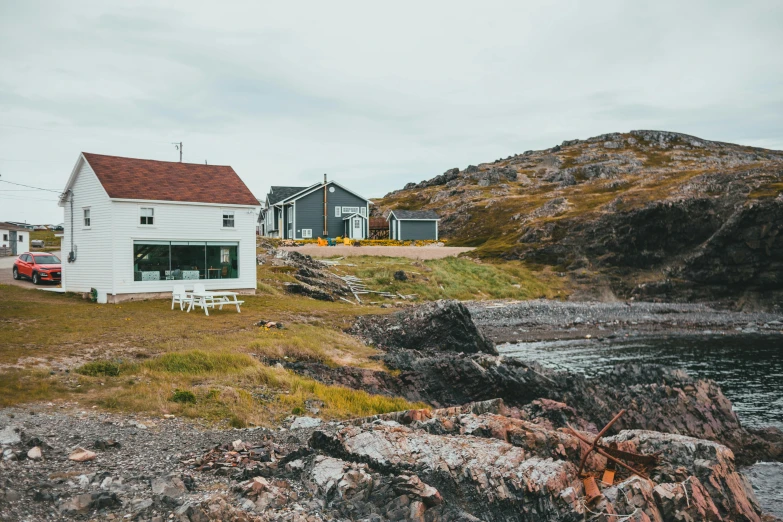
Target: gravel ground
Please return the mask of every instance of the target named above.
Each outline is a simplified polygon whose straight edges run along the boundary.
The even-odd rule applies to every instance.
[[[467,303],[475,322],[495,343],[584,338],[588,336],[598,338],[622,335],[629,332],[654,334],[743,332],[748,333],[766,333],[783,332],[783,316],[779,313],[748,313],[717,310],[702,304],[671,304],[636,302],[620,303],[586,302],[565,302],[545,300],[536,300],[521,302],[477,302]]]
[[[178,419],[145,419],[76,409],[78,405],[71,404],[56,406],[51,404],[0,410],[0,450],[3,454],[0,464],[0,520],[28,521],[85,519],[106,520],[116,519],[153,520],[157,517],[164,519],[186,504],[194,504],[222,493],[228,494],[234,482],[225,477],[190,470],[179,461],[189,455],[199,456],[217,445],[237,440],[261,440],[276,433],[265,429],[227,430],[212,429]],[[73,462],[67,457],[76,446],[96,452],[97,458],[88,462]],[[27,450],[36,445],[42,449],[42,460],[27,459]],[[117,441],[121,447],[103,447],[109,441]],[[74,511],[80,504],[83,509],[78,513]]]
[[[421,247],[407,246],[364,246],[358,247],[346,246],[320,247],[316,245],[305,245],[298,247],[280,247],[280,250],[289,250],[316,257],[346,256],[361,256],[365,255],[374,256],[401,257],[424,260],[445,258],[473,250],[471,247],[441,247],[427,246]]]

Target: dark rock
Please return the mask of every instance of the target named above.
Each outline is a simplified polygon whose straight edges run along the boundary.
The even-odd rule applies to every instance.
[[[361,316],[350,331],[364,338],[377,346],[389,349],[399,348],[406,349],[471,353],[497,353],[492,342],[483,335],[474,324],[466,307],[458,301],[439,301],[384,316]]]
[[[401,270],[394,272],[394,279],[398,281],[406,281],[409,279],[408,278],[405,272]]]

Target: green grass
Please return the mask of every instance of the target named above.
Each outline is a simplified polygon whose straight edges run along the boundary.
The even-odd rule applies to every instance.
[[[356,267],[338,266],[340,272],[363,278],[370,289],[407,295],[415,294],[419,300],[456,299],[462,300],[489,299],[525,299],[565,295],[565,290],[559,279],[544,271],[535,272],[521,262],[481,262],[467,257],[450,257],[436,260],[418,261],[405,258],[363,256],[349,258]],[[408,281],[396,281],[393,275],[398,270],[404,271],[408,277]],[[370,293],[366,298],[383,302],[383,298],[372,298]]]
[[[236,373],[254,365],[254,360],[246,354],[220,351],[213,351],[191,350],[191,351],[167,353],[153,359],[144,362],[143,366],[151,370],[172,373],[192,375]]]
[[[30,231],[30,240],[43,240],[45,244],[44,248],[39,250],[59,250],[61,247],[61,237],[55,237],[55,234],[60,234],[63,232],[57,232],[46,230],[48,231]]]
[[[120,373],[120,363],[112,361],[101,360],[87,363],[76,369],[76,372],[83,375],[94,376],[118,376]]]
[[[285,275],[259,269],[259,277],[266,280],[264,289],[256,296],[246,296],[242,313],[216,311],[208,316],[171,310],[169,300],[129,302],[118,305],[96,305],[76,296],[41,292],[13,286],[0,285],[0,407],[40,401],[71,401],[119,412],[135,412],[154,416],[168,413],[231,426],[272,425],[309,399],[319,399],[326,404],[321,413],[325,418],[346,418],[420,406],[401,399],[375,396],[341,387],[323,385],[283,369],[263,364],[265,359],[316,360],[334,366],[346,364],[383,370],[383,365],[372,358],[377,352],[342,332],[358,314],[369,310],[343,303],[329,303],[286,294],[280,290]],[[258,328],[257,321],[283,321],[285,329]],[[48,368],[71,367],[72,373]]]

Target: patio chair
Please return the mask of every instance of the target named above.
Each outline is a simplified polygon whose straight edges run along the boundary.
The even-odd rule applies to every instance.
[[[174,308],[175,303],[179,303],[181,311],[183,310],[185,305],[189,305],[192,300],[193,300],[193,296],[187,293],[184,285],[174,285],[172,295],[172,311]]]
[[[320,237],[318,237],[317,240],[317,244],[319,247],[324,246],[328,246],[328,242]]]

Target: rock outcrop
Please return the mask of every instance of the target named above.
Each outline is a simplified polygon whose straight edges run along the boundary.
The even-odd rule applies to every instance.
[[[411,308],[389,315],[361,316],[350,331],[369,342],[387,350],[402,349],[408,350],[463,353],[480,353],[497,354],[494,344],[477,328],[464,304],[453,301],[439,301]]]
[[[594,287],[621,297],[635,296],[665,300],[716,300],[731,305],[768,307],[783,304],[783,269],[781,265],[783,198],[783,152],[705,140],[674,132],[641,130],[601,135],[584,140],[568,140],[552,148],[520,154],[460,170],[452,169],[432,179],[409,185],[377,202],[381,210],[394,207],[436,209],[442,218],[439,232],[453,244],[477,246],[476,256],[518,259],[554,266],[570,275],[576,288],[597,296]]]

